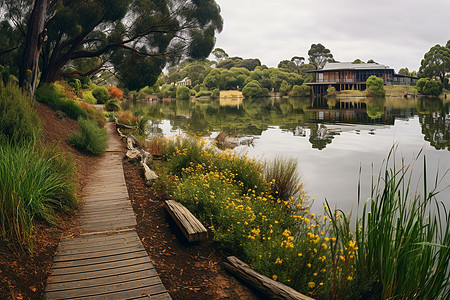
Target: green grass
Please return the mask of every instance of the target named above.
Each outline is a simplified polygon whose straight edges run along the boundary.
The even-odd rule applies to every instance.
[[[3,85],[3,81],[0,80],[0,139],[5,138],[14,143],[31,141],[39,137],[41,132],[41,125],[37,113],[34,109],[35,104],[29,96],[23,95],[19,87],[14,84]]]
[[[92,119],[87,119],[79,117],[78,122],[81,130],[79,132],[73,133],[68,137],[68,142],[80,151],[87,154],[94,155],[99,155],[105,152],[107,146],[108,136],[105,128],[99,128],[97,122]]]
[[[27,250],[32,251],[32,242],[31,229],[35,219],[43,220],[50,224],[56,224],[55,211],[66,211],[74,208],[77,202],[75,191],[73,164],[70,159],[59,153],[58,148],[46,149],[40,148],[33,143],[29,143],[18,146],[4,141],[0,146],[0,240],[12,242]]]

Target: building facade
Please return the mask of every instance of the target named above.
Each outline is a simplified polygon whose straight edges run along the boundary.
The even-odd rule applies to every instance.
[[[384,65],[373,63],[364,63],[360,64],[346,63],[327,63],[323,69],[319,70],[309,71],[313,76],[313,82],[305,83],[312,88],[312,95],[315,96],[325,95],[329,86],[333,86],[337,91],[348,90],[360,90],[362,91],[366,89],[366,80],[373,75],[383,79],[386,85],[398,84],[413,85],[418,81],[416,77],[395,74],[394,70]]]

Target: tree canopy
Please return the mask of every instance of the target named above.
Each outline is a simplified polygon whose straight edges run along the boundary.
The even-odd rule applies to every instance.
[[[41,82],[51,82],[63,76],[89,75],[105,67],[110,67],[128,88],[133,89],[152,84],[157,80],[158,76],[167,63],[176,62],[183,58],[206,58],[215,46],[215,33],[222,31],[223,21],[220,15],[220,8],[214,0],[163,0],[159,1],[141,0],[90,0],[50,1],[48,3],[45,22],[45,30],[40,34],[47,39],[43,44],[40,59]],[[9,37],[7,47],[19,49],[18,53],[24,50],[28,26],[34,26],[29,23],[35,0],[2,0],[0,8],[5,12],[0,28],[0,38]],[[93,58],[97,60],[88,70],[66,72],[67,67],[76,66],[79,61]],[[10,41],[14,37],[14,44]],[[6,54],[10,55],[14,50]]]
[[[444,83],[444,79],[446,74],[450,72],[450,48],[442,46],[438,44],[430,49],[424,56],[421,62],[421,66],[419,70],[419,77],[426,77],[432,78],[436,77],[439,78],[442,83]],[[449,45],[450,41],[446,43]]]
[[[328,61],[329,62],[333,62],[335,61],[332,54],[330,50],[326,48],[322,44],[318,43],[319,44],[312,44],[310,50],[308,51],[309,61],[312,64],[317,68],[315,69],[322,69]]]

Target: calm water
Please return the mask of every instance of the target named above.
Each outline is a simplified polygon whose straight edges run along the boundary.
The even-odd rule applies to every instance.
[[[397,164],[401,164],[401,156],[409,163],[421,152],[419,160],[414,164],[413,189],[423,190],[423,183],[419,180],[423,175],[423,154],[426,158],[428,185],[432,187],[437,171],[441,175],[450,169],[450,122],[449,113],[450,101],[437,99],[405,99],[401,98],[375,99],[340,98],[329,100],[322,99],[314,101],[308,98],[291,98],[287,99],[257,99],[253,100],[229,99],[206,101],[181,101],[145,103],[126,103],[125,107],[137,115],[144,115],[150,118],[148,132],[155,133],[162,133],[167,136],[176,134],[193,133],[213,139],[221,130],[238,137],[243,144],[233,148],[238,152],[246,152],[250,155],[263,159],[268,159],[279,156],[296,158],[305,188],[311,198],[316,198],[312,211],[323,213],[322,206],[325,197],[333,205],[347,212],[356,210],[359,170],[361,166],[362,197],[363,201],[369,197],[372,174],[378,172],[393,145],[397,145]],[[450,209],[450,187],[437,196]],[[439,184],[440,190],[450,184],[450,173]]]

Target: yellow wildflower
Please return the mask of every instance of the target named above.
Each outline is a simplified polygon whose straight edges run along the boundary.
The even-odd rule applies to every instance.
[[[308,287],[312,289],[313,288],[315,287],[315,283],[313,282],[309,282],[308,285]]]
[[[272,275],[272,278],[275,282],[277,280],[278,276],[276,275]]]

